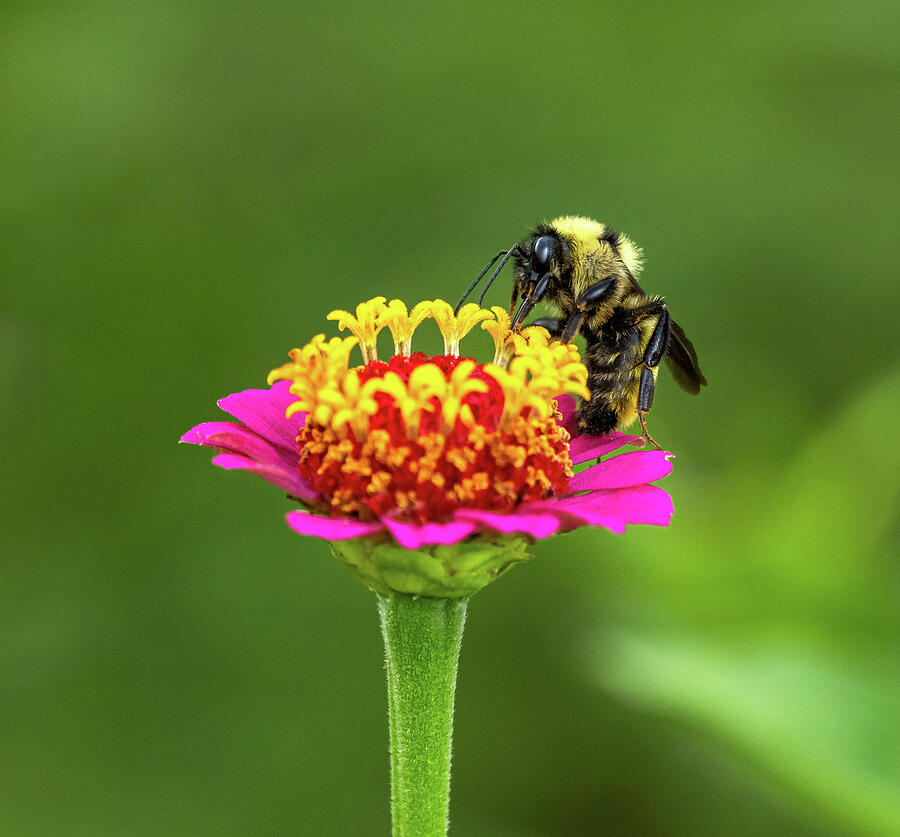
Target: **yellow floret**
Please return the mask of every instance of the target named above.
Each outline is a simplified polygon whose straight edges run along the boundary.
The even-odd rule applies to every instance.
[[[363,382],[360,378],[361,367],[349,368],[349,357],[354,346],[360,343],[365,364],[377,358],[375,344],[380,329],[390,328],[398,354],[409,356],[413,331],[426,317],[434,317],[445,339],[445,353],[459,356],[459,341],[478,323],[493,336],[496,362],[481,367],[501,386],[505,401],[500,427],[506,427],[523,416],[544,421],[556,415],[555,397],[568,392],[588,398],[587,373],[576,346],[552,341],[549,332],[539,327],[528,327],[519,332],[511,331],[509,314],[498,306],[488,311],[470,302],[457,313],[443,300],[421,302],[410,311],[402,301],[376,297],[357,306],[355,316],[341,309],[327,315],[354,336],[327,340],[323,334],[316,335],[305,347],[290,351],[291,362],[271,371],[268,384],[281,380],[291,381],[290,391],[297,399],[286,410],[287,417],[301,411],[309,412],[313,421],[345,439],[352,434],[361,441],[368,435],[370,418],[379,410],[378,393],[390,396],[402,415],[410,440],[418,436],[422,412],[440,412],[441,431],[448,435],[458,420],[472,428],[478,423],[469,404],[463,403],[470,394],[488,392],[487,382],[472,375],[477,365],[472,359],[459,363],[448,377],[436,364],[427,363],[413,369],[407,382],[392,370]]]
[[[436,322],[444,339],[444,354],[458,356],[460,340],[466,335],[480,322],[491,318],[491,313],[474,303],[470,303],[463,306],[457,315],[454,310],[446,301],[438,299],[425,304],[429,306],[429,314]]]
[[[329,313],[326,318],[330,320],[336,320],[340,330],[348,329],[358,339],[363,356],[364,365],[373,360],[377,360],[377,335],[387,323],[381,322],[381,315],[385,307],[385,297],[379,296],[357,305],[356,310],[356,316],[342,309],[338,309]]]
[[[388,327],[391,332],[394,341],[395,355],[409,356],[411,352],[411,342],[414,331],[429,314],[430,302],[421,302],[414,306],[411,312],[408,312],[407,307],[401,300],[394,299],[389,302],[378,316],[380,325]]]

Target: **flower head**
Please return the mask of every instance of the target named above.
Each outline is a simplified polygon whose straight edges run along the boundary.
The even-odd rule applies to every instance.
[[[328,315],[354,336],[327,340],[323,334],[289,353],[292,361],[270,372],[268,390],[245,390],[218,403],[242,423],[212,422],[196,426],[181,440],[219,449],[215,465],[250,470],[284,490],[304,507],[288,514],[288,523],[298,532],[332,541],[334,553],[375,589],[439,596],[468,596],[517,561],[525,560],[530,541],[590,524],[621,533],[629,522],[667,525],[672,509],[670,495],[649,483],[670,473],[669,455],[658,451],[635,451],[604,460],[576,472],[577,467],[639,440],[617,433],[602,437],[575,435],[575,395],[588,399],[587,372],[574,345],[552,342],[546,329],[532,327],[513,334],[506,311],[467,305],[457,314],[442,300],[420,303],[409,312],[403,302],[377,297],[356,307],[356,317],[343,310]],[[459,356],[460,340],[478,323],[492,334],[497,352],[493,364]],[[445,339],[445,354],[432,357],[410,350],[414,330],[427,317],[435,319]],[[395,354],[387,361],[377,360],[376,337],[385,326],[392,332]],[[351,355],[359,344],[364,364],[352,366]]]

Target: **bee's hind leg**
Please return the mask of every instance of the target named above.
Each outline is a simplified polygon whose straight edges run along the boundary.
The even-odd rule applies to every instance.
[[[636,407],[640,424],[642,437],[657,449],[661,451],[661,446],[647,432],[645,415],[651,410],[655,389],[655,371],[665,353],[668,344],[670,327],[670,319],[667,309],[663,306],[653,332],[645,348],[641,373]]]
[[[657,450],[662,450],[662,448],[649,433],[646,426],[645,412],[639,411],[638,413],[638,417],[641,429],[641,436],[645,443],[649,443],[651,445]]]
[[[645,441],[660,451],[661,447],[649,434],[646,424],[646,416],[651,409],[655,388],[654,370],[645,365],[641,371],[636,409],[641,429],[641,435]]]

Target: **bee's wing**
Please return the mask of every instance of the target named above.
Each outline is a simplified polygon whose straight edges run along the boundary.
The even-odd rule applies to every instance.
[[[666,362],[677,383],[687,392],[694,394],[698,393],[701,385],[707,385],[707,382],[699,367],[697,355],[693,345],[679,325],[675,321],[670,321],[670,336],[666,354]]]

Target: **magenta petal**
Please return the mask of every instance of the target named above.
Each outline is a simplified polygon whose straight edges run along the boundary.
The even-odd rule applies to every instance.
[[[180,443],[188,443],[208,446],[212,446],[209,441],[210,436],[218,432],[226,432],[243,427],[238,423],[234,422],[212,421],[202,423],[192,428],[184,434],[179,440]]]
[[[305,501],[312,501],[318,497],[317,492],[313,491],[300,474],[296,467],[288,466],[276,460],[270,461],[258,461],[237,453],[223,453],[213,458],[212,463],[227,470],[246,470],[260,477],[266,481],[280,488],[293,496]]]
[[[379,522],[364,522],[347,518],[333,518],[316,515],[302,511],[291,511],[286,516],[287,524],[295,531],[303,535],[321,538],[330,541],[337,541],[373,535],[384,530],[384,526]]]
[[[573,438],[570,444],[570,456],[574,464],[582,463],[607,454],[627,444],[634,444],[640,441],[641,437],[622,434],[614,431],[614,433],[602,436],[581,435]]]
[[[671,496],[662,488],[650,484],[627,489],[603,492],[606,496],[602,498],[602,506],[604,513],[611,513],[629,524],[639,524],[668,526],[673,512],[673,502]]]
[[[576,417],[576,403],[574,397],[568,394],[564,394],[556,398],[558,409],[562,416],[562,420],[558,423],[573,437],[577,436]]]
[[[556,533],[562,525],[559,516],[546,512],[537,511],[532,513],[521,511],[506,514],[477,509],[461,509],[456,511],[453,519],[473,521],[484,527],[503,534],[523,533],[539,539],[548,537]]]
[[[581,491],[595,489],[621,489],[646,484],[665,477],[672,471],[671,454],[656,450],[629,452],[606,460],[579,473],[570,479],[569,483],[571,491]]]
[[[227,470],[240,469],[249,471],[303,500],[312,500],[318,496],[301,476],[298,470],[298,453],[270,443],[244,425],[231,422],[207,422],[190,429],[179,441],[210,447],[225,452],[213,458],[213,463]]]
[[[295,468],[298,461],[298,452],[294,449],[287,451],[282,447],[273,445],[242,424],[231,422],[212,421],[197,425],[182,436],[179,441],[206,446],[230,452],[242,454],[259,461],[278,461]]]
[[[268,441],[291,450],[296,449],[296,437],[305,422],[306,413],[297,413],[285,419],[285,412],[288,406],[298,400],[289,392],[290,381],[277,382],[271,389],[251,389],[232,394],[218,401],[219,407],[232,415],[249,428]]]
[[[581,517],[590,522],[612,519],[629,524],[639,524],[668,526],[673,512],[673,504],[671,496],[664,489],[651,485],[643,485],[634,487],[604,491],[594,491],[578,497],[561,499],[558,503],[561,510]]]
[[[386,516],[381,518],[385,526],[400,546],[413,550],[432,545],[448,545],[456,543],[464,539],[477,530],[477,524],[467,521],[453,521],[446,523],[431,522],[423,524],[415,524],[399,522]]]
[[[565,533],[586,525],[601,526],[615,533],[625,532],[626,526],[624,522],[612,516],[599,513],[587,506],[585,511],[573,501],[581,498],[568,498],[559,500],[539,501],[522,505],[522,511],[530,514],[542,512],[554,516],[559,522],[558,533]]]

